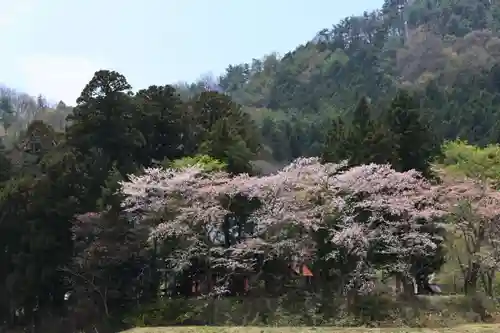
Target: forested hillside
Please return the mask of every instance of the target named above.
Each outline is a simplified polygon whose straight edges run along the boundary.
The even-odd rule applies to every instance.
[[[368,97],[377,113],[400,87],[414,91],[423,113],[428,115],[437,133],[444,139],[462,138],[481,145],[498,141],[499,125],[496,109],[499,103],[500,19],[500,3],[495,0],[386,0],[382,9],[347,18],[319,32],[313,40],[283,55],[271,54],[244,64],[231,64],[220,77],[206,77],[197,82],[178,85],[178,91],[184,99],[208,88],[226,93],[259,123],[266,145],[271,149],[279,162],[303,155],[317,155],[321,148],[320,142],[325,132],[324,120],[349,113],[363,96]],[[59,105],[56,112],[39,113],[43,109],[43,99],[30,98],[24,94],[16,94],[8,89],[2,89],[0,95],[12,98],[16,111],[25,124],[37,114],[57,130],[63,130],[62,120],[68,112],[64,105]],[[282,148],[295,141],[300,141],[299,147]]]
[[[97,69],[73,106],[49,105],[42,96],[34,98],[7,88],[0,89],[0,332],[115,332],[121,327],[167,325],[357,325],[444,326],[473,321],[492,321],[500,312],[500,222],[500,2],[495,0],[386,0],[382,9],[345,19],[319,32],[313,40],[282,56],[272,54],[247,64],[231,65],[223,75],[190,83],[132,88],[123,73]]]
[[[493,0],[413,0],[387,0],[381,10],[347,18],[319,32],[315,39],[279,57],[275,53],[248,63],[229,66],[225,74],[220,77],[219,84],[237,102],[247,107],[248,111],[265,123],[264,129],[267,142],[277,150],[296,136],[300,137],[300,151],[289,155],[317,154],[319,135],[324,129],[322,118],[327,118],[352,110],[362,96],[367,96],[376,106],[373,112],[378,112],[384,102],[392,97],[399,86],[416,92],[422,111],[430,116],[436,133],[447,139],[454,139],[458,136],[481,145],[498,141],[499,126],[498,122],[500,41],[499,37],[500,17],[500,2]],[[269,134],[269,127],[278,128],[278,133]],[[282,137],[283,142],[276,142],[276,136]]]
[[[34,120],[40,120],[45,122],[59,132],[64,131],[66,124],[66,117],[72,112],[72,107],[66,106],[62,101],[56,105],[50,105],[42,94],[35,97],[29,95],[25,93],[19,92],[4,86],[0,86],[0,135],[3,139],[3,144],[11,145],[15,140],[19,138],[20,133]]]

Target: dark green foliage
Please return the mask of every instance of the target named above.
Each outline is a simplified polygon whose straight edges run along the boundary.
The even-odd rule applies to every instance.
[[[100,151],[109,159],[110,163],[115,163],[122,174],[132,172],[136,167],[135,159],[133,153],[138,151],[145,146],[145,140],[143,134],[135,125],[137,118],[137,106],[133,103],[132,98],[128,93],[131,88],[124,76],[116,72],[102,70],[97,72],[84,89],[77,101],[78,105],[67,119],[71,122],[66,131],[67,143],[83,154],[95,149]]]
[[[406,91],[401,90],[392,101],[388,110],[384,116],[385,122],[389,131],[387,136],[390,136],[392,143],[392,149],[396,155],[395,159],[391,163],[396,170],[405,171],[412,169],[419,171],[428,176],[430,175],[430,164],[435,158],[439,152],[440,148],[440,144],[431,126],[429,121],[425,121],[426,114],[419,106],[417,101]]]
[[[326,137],[322,153],[322,159],[325,163],[329,162],[342,161],[348,159],[348,151],[346,146],[343,144],[347,142],[347,137],[346,125],[342,119],[338,118],[339,119],[334,119],[331,123],[331,125]]]
[[[342,160],[348,160],[350,165],[357,165],[371,163],[376,163],[383,164],[392,162],[393,155],[396,153],[392,146],[392,135],[390,129],[386,127],[385,123],[375,120],[372,112],[373,108],[367,98],[363,96],[348,120],[338,119],[333,122],[333,125],[325,139],[325,145],[323,149],[323,160],[327,162],[338,162]]]
[[[251,172],[250,161],[254,159],[260,148],[256,129],[250,116],[242,111],[240,106],[234,103],[228,96],[213,92],[203,92],[188,104],[194,117],[195,131],[194,137],[197,142],[197,152],[209,155],[226,163],[230,172]]]
[[[205,135],[204,140],[199,149],[200,153],[212,156],[226,163],[230,172],[240,173],[245,172],[251,172],[251,167],[250,162],[253,158],[254,154],[247,145],[246,143],[231,125],[227,119],[221,119],[214,124],[210,132]]]
[[[8,157],[6,153],[7,153],[2,141],[0,139],[0,184],[9,179],[11,175],[12,169],[12,163],[10,159]]]
[[[500,7],[497,2],[464,0],[456,1],[443,0],[431,1],[422,0],[408,1],[385,1],[381,11],[369,12],[342,20],[331,28],[320,31],[314,40],[298,47],[280,58],[273,54],[249,63],[229,66],[220,79],[221,86],[235,101],[245,106],[248,112],[258,118],[265,112],[268,120],[262,121],[262,135],[265,143],[277,161],[293,159],[297,155],[288,147],[293,138],[300,136],[300,155],[316,155],[322,142],[316,135],[326,128],[329,119],[353,109],[362,96],[368,96],[373,106],[373,118],[377,121],[386,104],[400,88],[413,91],[420,107],[425,110],[425,123],[430,122],[437,138],[454,139],[458,137],[480,145],[498,141],[500,119],[496,111],[500,106],[500,92],[496,73],[500,59],[497,49],[500,44],[498,33],[500,18]],[[276,124],[270,132],[270,118]]]
[[[187,126],[190,122],[188,117],[189,115],[183,107],[181,100],[174,87],[168,85],[160,87],[151,85],[148,89],[140,90],[135,97],[141,112],[137,116],[137,126],[143,134],[146,142],[146,146],[140,148],[141,161],[145,165],[150,164],[152,160],[160,161],[166,158],[171,159],[175,159],[184,155],[190,144],[185,140],[189,140]]]
[[[204,92],[183,103],[171,86],[152,86],[133,95],[124,76],[116,72],[103,70],[97,72],[84,89],[69,119],[65,134],[56,133],[51,126],[39,120],[32,121],[10,150],[2,150],[0,157],[2,190],[0,194],[1,217],[0,222],[0,247],[2,255],[0,316],[8,325],[24,325],[40,319],[41,314],[61,316],[63,310],[75,317],[84,314],[89,321],[98,320],[104,315],[115,318],[135,304],[155,298],[158,292],[158,274],[155,248],[148,247],[148,225],[134,225],[124,218],[119,182],[155,162],[172,160],[204,152],[222,160],[231,172],[252,172],[251,161],[260,149],[256,128],[248,115],[226,95]],[[70,289],[76,301],[72,310],[68,308],[63,296]],[[25,309],[23,315],[14,314],[20,307]],[[100,212],[94,216],[84,215],[88,212]],[[12,162],[15,167],[12,174],[10,166]],[[38,311],[27,311],[38,306]]]
[[[97,205],[98,211],[106,211],[111,214],[118,215],[121,211],[121,203],[123,198],[120,192],[120,187],[119,182],[124,181],[124,179],[116,167],[113,166],[109,172],[108,178],[104,182],[102,186],[102,190],[100,198],[97,201]]]
[[[429,122],[425,121],[425,114],[408,91],[400,90],[382,113],[379,120],[375,120],[372,112],[373,108],[365,96],[360,100],[350,117],[345,121],[341,118],[334,120],[325,140],[325,145],[323,149],[323,160],[327,162],[336,162],[347,159],[351,165],[357,165],[369,163],[385,164],[389,162],[396,170],[405,171],[412,169],[422,172],[425,176],[430,176],[430,164],[438,154],[440,149],[438,140]]]
[[[157,300],[162,262],[158,259],[160,250],[155,242],[148,242],[148,223],[157,223],[153,218],[142,225],[130,223],[121,204],[120,182],[148,167],[159,165],[175,167],[202,163],[211,171],[224,169],[234,174],[255,172],[255,162],[266,162],[271,170],[297,157],[322,155],[324,162],[348,160],[351,165],[370,163],[389,163],[399,171],[415,169],[430,177],[430,163],[438,153],[442,140],[461,138],[478,145],[500,142],[500,2],[485,0],[385,0],[381,10],[347,18],[322,31],[311,41],[280,57],[275,54],[244,64],[229,66],[217,82],[224,92],[205,91],[202,81],[178,87],[153,85],[134,94],[125,77],[116,71],[99,70],[84,88],[74,109],[61,103],[52,108],[42,96],[35,98],[0,88],[0,303],[0,331],[3,324],[26,327],[44,318],[76,318],[86,324],[107,317],[118,319],[138,305],[149,317],[143,322],[170,323],[189,317],[194,307],[183,301],[162,304]],[[313,270],[321,272],[322,290],[327,300],[320,309],[326,314],[335,280],[342,279],[342,272],[323,255],[329,251],[329,235],[318,232],[318,259]],[[389,316],[375,308],[388,305],[387,292],[370,298],[356,297],[353,307],[363,323]],[[410,270],[413,276],[424,277],[443,266],[444,252],[431,258],[416,258]],[[236,201],[226,203],[233,213],[248,219],[247,207]],[[224,221],[224,232],[228,234],[241,220]],[[306,309],[300,309],[306,323],[316,322]],[[74,293],[71,302],[65,302],[63,296],[69,290]],[[285,277],[284,269],[276,264],[273,270]],[[303,303],[318,301],[307,295]],[[185,277],[183,287],[192,288]],[[293,307],[292,301],[282,307]],[[348,255],[343,253],[347,267]]]

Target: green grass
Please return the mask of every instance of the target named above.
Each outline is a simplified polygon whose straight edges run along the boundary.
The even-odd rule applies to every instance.
[[[423,329],[415,328],[333,328],[321,327],[317,328],[287,327],[198,327],[178,327],[138,328],[126,331],[121,333],[314,333],[403,333],[416,333],[418,332],[425,333],[493,333],[500,332],[500,325],[474,324],[476,325],[467,325],[450,328],[441,328],[437,329],[421,328]]]

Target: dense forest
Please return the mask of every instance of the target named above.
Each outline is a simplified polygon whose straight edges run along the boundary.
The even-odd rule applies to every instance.
[[[196,82],[132,89],[123,73],[98,69],[73,105],[49,105],[43,96],[34,97],[3,87],[0,91],[0,332],[116,332],[117,327],[185,324],[282,325],[376,325],[389,322],[404,325],[448,325],[462,321],[492,320],[498,308],[496,300],[500,291],[500,25],[500,0],[386,0],[379,10],[345,18],[285,55],[271,54],[244,64],[230,65],[220,77],[205,77]]]

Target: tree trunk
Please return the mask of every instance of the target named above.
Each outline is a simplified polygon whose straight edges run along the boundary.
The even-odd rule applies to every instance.
[[[480,270],[480,264],[476,262],[472,262],[469,267],[466,273],[464,284],[464,293],[468,295],[473,294],[476,292],[477,288],[477,284],[479,276]]]
[[[403,292],[405,296],[407,296],[411,297],[415,296],[417,292],[416,289],[417,286],[416,285],[415,279],[411,277],[412,278],[403,278],[402,280],[403,288]]]
[[[396,282],[396,292],[397,294],[401,294],[403,289],[403,286],[401,277],[398,275],[397,274],[395,278]]]
[[[481,274],[481,279],[483,286],[485,292],[488,296],[493,297],[493,292],[494,294],[493,287],[493,282],[496,271],[491,269],[486,272]]]

